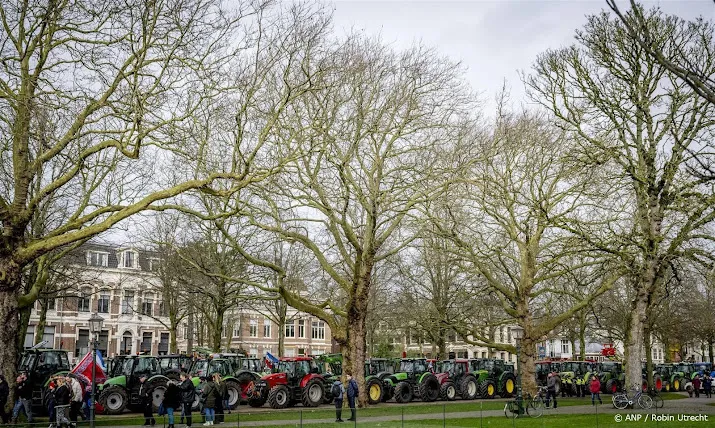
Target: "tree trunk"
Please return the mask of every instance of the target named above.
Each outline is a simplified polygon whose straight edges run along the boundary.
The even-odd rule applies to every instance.
[[[215,322],[211,325],[212,329],[211,336],[211,347],[214,352],[221,352],[222,335],[224,316],[224,311],[218,309],[217,311]]]
[[[22,352],[24,348],[25,339],[27,331],[29,327],[29,323],[31,314],[31,307],[27,307],[20,309],[18,309],[19,313],[19,321],[17,334],[15,339],[17,346],[18,352]]]
[[[39,320],[35,330],[35,334],[34,343],[36,345],[42,342],[46,323],[47,313],[47,299],[40,300],[40,307]],[[54,348],[54,343],[50,343],[47,347]]]
[[[442,359],[446,359],[446,351],[445,353],[446,346],[446,342],[445,338],[446,334],[446,329],[440,326],[436,345],[437,347],[437,353],[436,359],[440,360]]]
[[[345,367],[351,368],[352,374],[359,386],[359,407],[365,407],[367,404],[367,392],[365,389],[365,383],[364,364],[366,357],[366,319],[369,296],[367,292],[370,279],[370,271],[368,270],[361,279],[357,287],[357,291],[351,300],[348,308],[346,329],[348,346],[344,353]]]
[[[585,322],[586,318],[585,313],[580,319],[579,331],[580,353],[580,360],[585,362],[585,358],[586,350],[585,352],[586,344],[586,333],[587,323]]]
[[[11,261],[5,260],[1,260],[0,264],[5,266],[0,267],[0,321],[3,327],[0,331],[0,343],[5,346],[0,346],[0,370],[5,376],[10,385],[17,376],[17,368],[19,359],[18,346],[14,346],[18,341],[18,333],[20,329],[18,306],[19,293],[21,282],[21,268]],[[14,403],[15,398],[14,393],[14,388],[10,388],[10,396],[8,400],[9,403]]]
[[[713,346],[713,342],[712,338],[710,338],[708,344],[708,348],[709,360],[712,364],[713,361],[715,361],[713,358],[714,357],[713,353],[714,351]]]
[[[187,353],[189,354],[193,352],[194,345],[193,341],[194,333],[194,315],[193,310],[190,310],[188,317],[187,340]]]
[[[644,348],[646,360],[646,380],[649,388],[653,388],[654,386],[653,368],[652,351],[651,331],[650,327],[646,325],[644,328]]]
[[[525,337],[521,342],[518,358],[519,360],[519,366],[518,371],[521,376],[522,394],[527,392],[535,395],[537,391],[536,380],[536,370],[535,366],[536,358],[535,341],[529,337]]]
[[[640,389],[641,385],[642,375],[641,362],[643,358],[644,327],[647,320],[648,298],[645,286],[639,283],[636,296],[632,302],[628,328],[626,332],[626,339],[624,344],[626,353],[626,384],[627,392],[635,388]]]

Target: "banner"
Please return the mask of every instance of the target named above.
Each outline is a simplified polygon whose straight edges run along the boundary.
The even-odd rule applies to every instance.
[[[87,386],[92,384],[92,353],[90,350],[82,359],[70,372],[81,378]],[[104,383],[107,378],[105,373],[104,364],[100,351],[97,351],[97,357],[93,364],[96,365],[95,377],[97,385]]]

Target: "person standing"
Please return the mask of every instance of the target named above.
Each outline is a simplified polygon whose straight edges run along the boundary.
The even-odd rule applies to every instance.
[[[556,392],[557,394],[556,383],[556,377],[553,372],[548,374],[547,381],[547,390],[546,405],[548,408],[553,397],[553,408],[557,408],[557,397]]]
[[[206,381],[202,389],[202,400],[206,422],[202,425],[207,426],[214,425],[216,403],[220,398],[217,384],[214,378]]]
[[[359,396],[359,392],[358,385],[355,379],[353,378],[351,373],[348,373],[347,376],[348,381],[348,385],[347,392],[348,402],[351,412],[351,417],[347,420],[352,421],[356,421],[356,416],[355,399]]]
[[[174,413],[175,409],[179,409],[181,401],[181,393],[175,381],[171,380],[167,384],[167,388],[164,394],[163,406],[168,417],[168,428],[174,428]]]
[[[192,426],[192,409],[193,403],[196,397],[196,392],[193,383],[185,372],[181,372],[180,377],[181,382],[179,388],[181,392],[181,400],[183,413],[186,423],[187,428]]]
[[[603,405],[603,403],[600,396],[601,385],[599,379],[594,375],[593,375],[590,382],[589,387],[591,394],[592,401],[592,405],[595,405],[595,399],[598,398],[599,403]]]
[[[71,401],[71,387],[67,383],[64,377],[57,378],[57,387],[55,391],[55,407],[57,428],[60,428],[71,425],[68,415],[70,411]]]
[[[333,396],[335,401],[336,417],[336,422],[345,422],[341,419],[342,411],[343,401],[345,390],[343,385],[339,378],[335,380],[332,386],[331,392]]]
[[[712,380],[712,378],[706,373],[704,377],[703,383],[704,393],[705,394],[707,398],[711,398]]]
[[[78,379],[73,378],[68,376],[65,380],[66,386],[70,389],[71,393],[71,399],[69,413],[70,420],[73,426],[76,426],[80,412],[81,412],[83,398],[84,396],[83,389]]]
[[[139,394],[140,403],[143,413],[145,420],[144,426],[155,426],[155,420],[153,417],[152,398],[150,388],[150,386],[146,383],[147,377],[146,375],[140,375],[140,385]]]
[[[48,391],[46,396],[47,402],[47,410],[50,424],[48,428],[53,428],[56,424],[55,396],[55,393],[57,389],[57,382],[55,378],[51,378],[48,384]]]
[[[215,383],[217,387],[217,393],[219,398],[217,398],[215,408],[215,417],[214,421],[219,424],[224,423],[224,413],[228,406],[228,395],[227,388],[221,377],[219,373],[214,373],[213,378]]]
[[[0,418],[3,424],[7,424],[9,420],[9,415],[5,412],[5,408],[9,394],[9,386],[4,376],[5,375],[0,375]]]
[[[696,375],[694,379],[692,380],[693,388],[695,395],[696,398],[699,398],[700,394],[701,380],[699,375]]]
[[[17,377],[14,389],[16,400],[17,400],[13,408],[11,423],[16,424],[20,410],[23,410],[27,418],[27,423],[33,423],[32,404],[32,387],[27,380],[26,374],[22,374]]]

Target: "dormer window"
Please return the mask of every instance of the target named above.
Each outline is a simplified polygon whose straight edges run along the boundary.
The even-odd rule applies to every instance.
[[[121,266],[124,268],[137,268],[137,253],[132,250],[126,250],[121,253],[120,261],[121,259]]]
[[[160,259],[158,258],[149,258],[149,270],[153,272],[158,271],[160,266]]]
[[[108,267],[108,253],[104,252],[96,251],[88,251],[86,257],[86,261],[88,266]]]

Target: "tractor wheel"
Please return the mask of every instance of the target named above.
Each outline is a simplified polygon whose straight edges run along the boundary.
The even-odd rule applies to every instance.
[[[248,390],[252,383],[259,379],[253,374],[249,372],[242,372],[237,375],[237,380],[240,387],[240,401],[244,401],[248,400]]]
[[[496,394],[496,388],[495,384],[493,380],[487,379],[481,383],[480,388],[480,394],[481,398],[486,399],[493,399]]]
[[[242,390],[240,384],[233,380],[227,380],[225,383],[226,390],[228,397],[228,408],[224,410],[235,410],[238,406],[241,399],[242,394]]]
[[[643,379],[642,382],[642,391],[645,392],[648,390],[648,383],[646,379]]]
[[[445,400],[452,401],[456,399],[457,393],[456,388],[453,382],[447,381],[441,385],[440,390],[440,399]]]
[[[671,386],[669,381],[664,381],[663,384],[663,391],[666,392],[670,392]]]
[[[159,378],[154,380],[148,385],[149,391],[149,395],[152,401],[152,408],[154,412],[157,412],[160,406],[164,399],[165,391],[166,393],[168,379]]]
[[[386,402],[393,398],[395,390],[395,386],[387,381],[383,381],[383,389],[384,389],[382,401]]]
[[[618,382],[614,379],[610,379],[606,382],[605,391],[605,392],[611,394],[615,394],[618,390]]]
[[[654,377],[655,391],[660,392],[663,388],[663,382],[662,378],[658,375],[655,375]]]
[[[253,391],[249,394],[248,402],[249,406],[258,408],[263,406],[267,400],[267,396],[262,390],[260,394],[254,394]],[[255,385],[251,384],[248,389],[252,391]]]
[[[123,414],[129,403],[129,397],[127,392],[123,387],[116,385],[110,386],[101,393],[99,400],[107,414],[114,415]]]
[[[513,396],[515,391],[516,382],[515,378],[513,374],[509,373],[510,374],[505,375],[501,386],[500,393],[501,398],[509,398]]]
[[[433,402],[439,398],[440,390],[440,384],[437,378],[433,374],[429,373],[423,376],[419,384],[418,388],[420,396],[423,402]]]
[[[395,388],[394,395],[395,401],[398,403],[406,403],[412,401],[413,395],[412,390],[412,386],[407,382],[402,381],[398,383]]]
[[[681,391],[681,388],[684,388],[684,384],[682,383],[680,378],[676,376],[673,380],[671,387],[671,390],[674,391]]]
[[[368,403],[373,405],[381,402],[383,395],[383,385],[382,381],[375,377],[373,377],[368,380],[366,384]]]
[[[305,386],[302,391],[301,396],[301,401],[304,407],[318,407],[323,401],[324,393],[324,389],[323,384],[320,380],[316,379],[311,379]]]
[[[467,375],[462,379],[460,387],[461,395],[462,399],[469,400],[474,400],[477,396],[479,392],[477,381],[475,377],[471,375]]]
[[[282,409],[288,407],[290,400],[290,394],[288,388],[284,385],[276,385],[269,391],[267,401],[270,406],[275,409]]]

